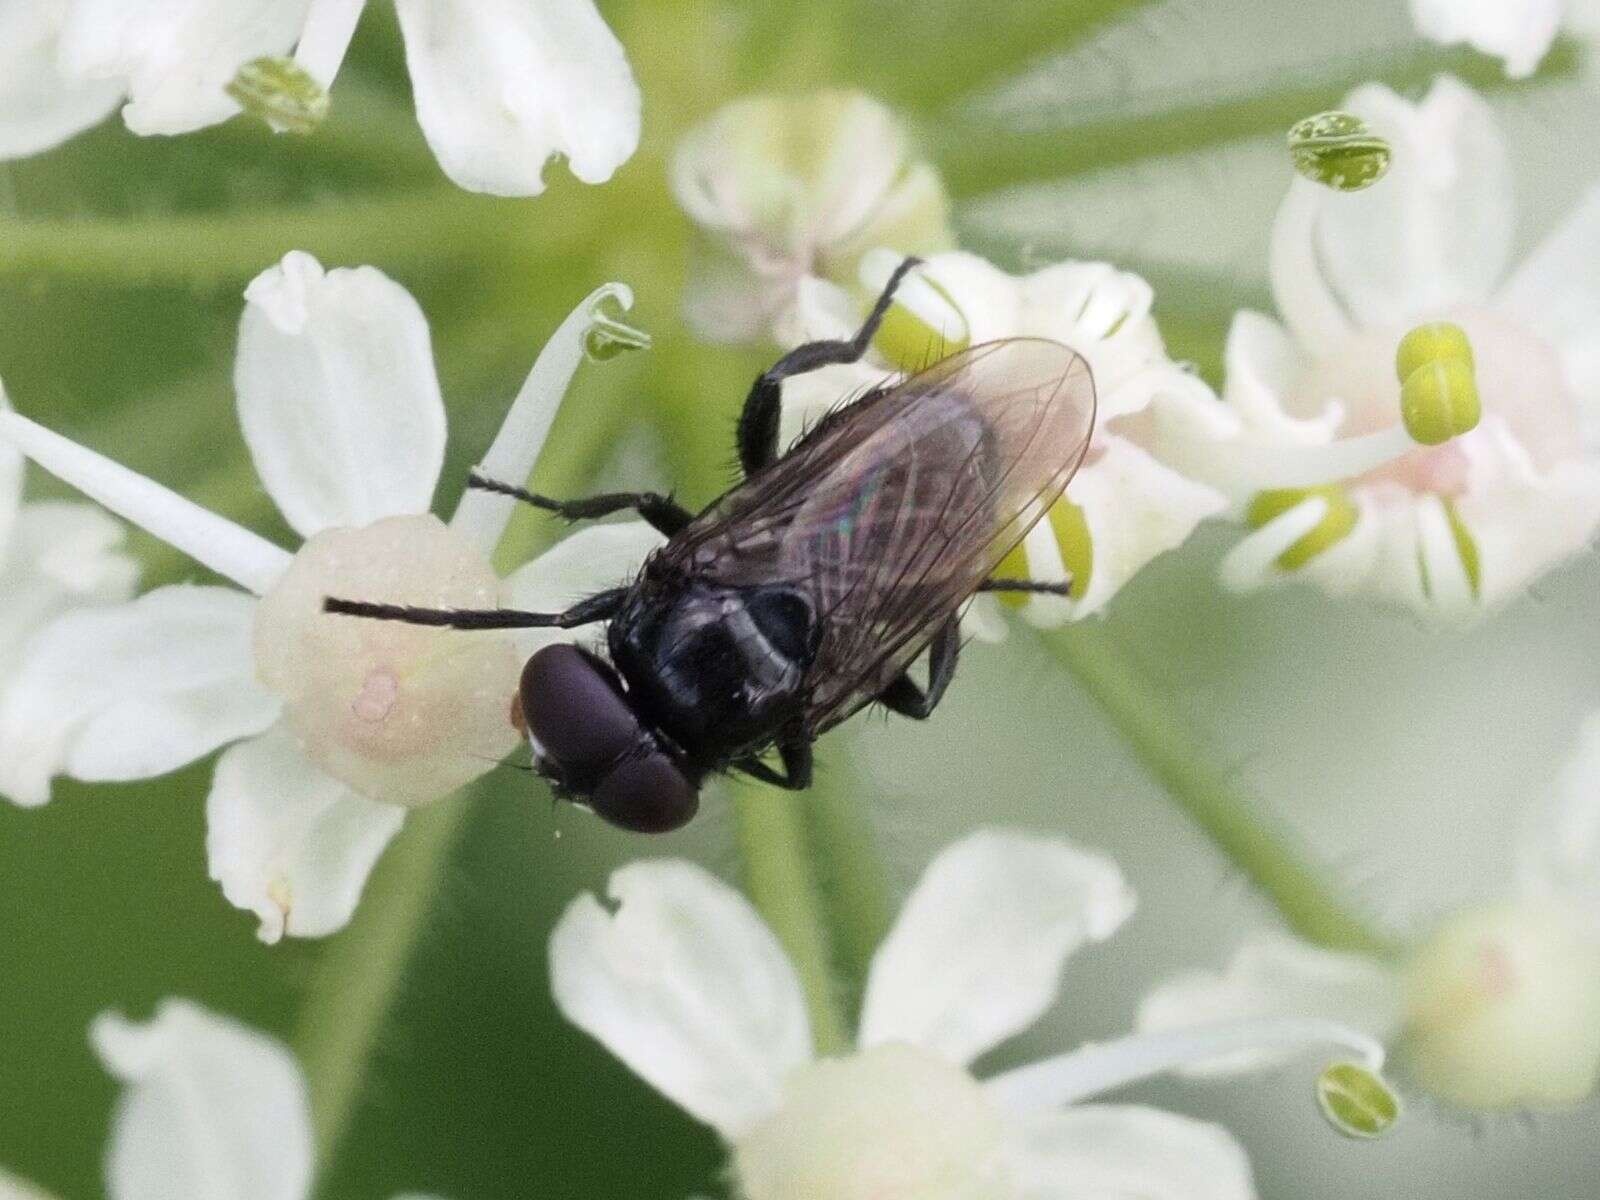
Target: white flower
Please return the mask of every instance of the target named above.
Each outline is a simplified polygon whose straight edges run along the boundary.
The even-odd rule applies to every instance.
[[[1439,446],[1407,446],[1362,464],[1328,457],[1320,482],[1344,486],[1285,498],[1257,511],[1256,528],[1224,563],[1224,582],[1242,589],[1303,576],[1332,592],[1378,594],[1432,615],[1469,616],[1519,593],[1544,572],[1585,547],[1600,518],[1600,467],[1594,456],[1600,428],[1600,324],[1600,188],[1590,192],[1569,218],[1508,276],[1512,229],[1511,176],[1504,143],[1485,103],[1459,82],[1442,77],[1417,105],[1376,84],[1357,89],[1344,103],[1394,146],[1393,167],[1385,178],[1362,193],[1339,194],[1297,177],[1279,212],[1273,234],[1271,278],[1283,325],[1258,313],[1240,313],[1229,335],[1224,399],[1246,442],[1265,456],[1314,461],[1349,434],[1347,445],[1378,445],[1400,431],[1396,348],[1409,329],[1427,322],[1453,321],[1470,339],[1483,415],[1476,429]]]
[[[559,1009],[670,1099],[715,1130],[729,1147],[738,1194],[745,1200],[1062,1200],[1130,1194],[1157,1200],[1220,1200],[1254,1195],[1247,1160],[1234,1139],[1218,1127],[1148,1107],[1083,1103],[1093,1096],[1196,1058],[1259,1044],[1302,1048],[1327,1041],[1375,1049],[1327,1022],[1242,1023],[1178,1036],[1108,1042],[980,1080],[968,1069],[974,1060],[1032,1024],[1052,1004],[1065,960],[1081,945],[1109,938],[1133,909],[1133,897],[1114,863],[1055,839],[984,830],[947,849],[932,862],[872,963],[854,1051],[818,1058],[799,981],[775,937],[741,896],[690,862],[636,862],[611,876],[608,904],[588,895],[573,901],[551,936],[552,988]]]
[[[1222,973],[1196,972],[1170,981],[1149,994],[1140,1012],[1140,1028],[1151,1033],[1172,1032],[1215,1020],[1296,1016],[1337,1020],[1397,1045],[1416,1084],[1444,1101],[1475,1110],[1572,1106],[1590,1095],[1600,1077],[1600,713],[1589,718],[1550,812],[1538,814],[1520,848],[1520,881],[1512,893],[1448,914],[1426,936],[1391,960],[1330,952],[1277,933],[1248,938]],[[1201,1071],[1228,1073],[1271,1066],[1272,1056],[1254,1055],[1202,1064]]]
[[[103,1013],[91,1024],[90,1041],[104,1068],[124,1085],[114,1114],[105,1167],[108,1200],[168,1200],[174,1196],[211,1200],[310,1200],[313,1180],[313,1138],[306,1081],[289,1050],[275,1039],[179,998],[161,1002],[152,1021],[139,1025],[114,1012]],[[0,1173],[0,1200],[34,1200],[39,1194]]]
[[[0,65],[8,68],[0,85],[0,156],[13,157],[45,150],[99,121],[125,97],[124,120],[135,133],[184,133],[217,123],[241,111],[227,89],[245,64],[294,52],[297,66],[325,89],[333,84],[366,0],[223,0],[207,3],[160,0],[0,0]],[[543,191],[543,166],[555,154],[565,155],[578,179],[603,183],[632,154],[639,136],[640,96],[622,48],[590,0],[397,0],[419,122],[446,175],[465,189],[505,195],[533,195]]]
[[[23,804],[44,803],[56,773],[88,780],[126,780],[162,774],[233,742],[219,760],[207,808],[209,863],[229,900],[258,914],[262,939],[326,934],[347,922],[374,861],[402,823],[405,807],[431,802],[485,772],[521,740],[510,715],[521,663],[552,634],[463,633],[323,614],[325,595],[437,607],[554,609],[623,577],[661,538],[641,522],[588,528],[501,580],[489,564],[514,502],[503,496],[468,491],[448,526],[428,512],[443,460],[446,423],[424,317],[407,291],[371,267],[325,272],[315,259],[296,251],[249,284],[235,373],[241,429],[263,485],[305,543],[294,555],[16,414],[0,412],[0,433],[45,467],[239,586],[166,586],[127,604],[82,611],[56,620],[33,639],[0,706],[0,791]],[[520,481],[527,478],[604,299],[632,303],[626,288],[610,284],[584,300],[544,350],[482,465],[489,477]]]
[[[1466,43],[1482,53],[1503,59],[1507,76],[1518,79],[1532,74],[1550,47],[1562,23],[1566,0],[1409,0],[1416,29],[1427,38],[1445,45]]]
[[[1071,598],[1037,595],[1019,601],[1029,619],[1044,626],[1099,613],[1128,581],[1154,557],[1183,543],[1201,521],[1226,509],[1228,495],[1183,473],[1150,451],[1148,431],[1153,410],[1171,411],[1175,422],[1210,433],[1221,410],[1211,389],[1191,371],[1168,358],[1153,314],[1153,292],[1141,278],[1103,263],[1060,263],[1021,277],[1007,274],[974,254],[957,251],[935,255],[908,277],[867,361],[850,366],[824,368],[785,384],[785,434],[790,440],[841,400],[885,379],[896,368],[915,370],[946,353],[998,338],[1035,336],[1052,339],[1080,353],[1091,365],[1097,397],[1097,421],[1088,455],[1069,489],[997,574],[1054,582],[1072,579]],[[852,336],[866,311],[839,287],[819,286],[801,307],[800,340]],[[867,254],[862,265],[863,296],[876,296],[901,256],[882,250]],[[979,597],[968,616],[979,636],[1004,636],[989,597]]]
[[[716,341],[748,340],[772,331],[779,342],[791,342],[804,293],[820,281],[853,282],[861,255],[883,245],[905,254],[924,254],[950,247],[949,204],[933,165],[917,157],[909,133],[886,106],[861,93],[829,91],[809,95],[748,97],[725,106],[685,136],[672,157],[671,182],[680,205],[702,232],[685,294],[685,317],[701,336]]]

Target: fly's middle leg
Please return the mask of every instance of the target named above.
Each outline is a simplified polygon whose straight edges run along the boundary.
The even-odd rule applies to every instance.
[[[609,493],[567,501],[553,499],[513,485],[490,479],[473,472],[468,476],[468,487],[507,496],[570,521],[593,519],[631,509],[655,529],[670,537],[689,524],[694,516],[670,497],[651,492],[631,492]]]
[[[960,649],[959,619],[953,615],[940,628],[929,647],[929,680],[926,691],[913,681],[908,672],[904,672],[879,694],[877,699],[892,711],[914,719],[926,719],[938,705],[952,678],[956,668]]]
[[[777,459],[781,409],[781,385],[785,379],[826,366],[856,362],[864,356],[892,303],[895,292],[908,272],[921,263],[920,259],[908,257],[897,267],[857,334],[847,341],[832,340],[805,343],[790,351],[756,380],[749,393],[739,419],[737,438],[740,461],[745,474],[751,475]]]

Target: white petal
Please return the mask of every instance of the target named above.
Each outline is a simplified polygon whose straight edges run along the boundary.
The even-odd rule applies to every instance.
[[[4,439],[0,439],[0,564],[4,563],[16,519],[21,505],[23,490],[24,458],[20,451]],[[8,405],[4,392],[0,389],[0,411],[7,411]]]
[[[374,864],[403,822],[404,809],[363,798],[312,765],[302,754],[292,735],[280,726],[229,749],[218,762],[207,806],[207,853],[211,877],[220,883],[229,902],[260,917],[259,938],[271,944],[283,936],[318,937],[337,931],[349,921]]]
[[[204,565],[258,595],[267,590],[291,562],[290,554],[255,534],[203,508],[152,481],[13,412],[0,401],[0,437],[23,451],[30,459],[117,514],[157,536]]]
[[[249,642],[254,600],[230,589],[181,585],[159,589],[133,602],[71,612],[45,626],[29,643],[0,704],[0,791],[22,804],[39,804],[48,799],[50,777],[62,773],[88,781],[130,780],[161,775],[206,754],[228,741],[262,730],[275,719],[279,703],[255,682]]]
[[[1524,889],[1538,896],[1556,896],[1567,900],[1596,930],[1600,930],[1600,711],[1586,716],[1549,802],[1535,805],[1521,842],[1518,865]]]
[[[163,1001],[151,1023],[139,1025],[114,1012],[102,1013],[91,1026],[90,1041],[106,1069],[125,1085],[114,1118],[106,1165],[107,1189],[111,1200],[173,1200],[177,1197],[205,1197],[209,1200],[303,1200],[311,1192],[312,1136],[307,1092],[301,1069],[279,1041],[181,999]]]
[[[1265,932],[1246,939],[1223,972],[1195,972],[1175,978],[1157,987],[1142,1002],[1137,1021],[1139,1032],[1155,1034],[1213,1025],[1220,1022],[1282,1017],[1306,1017],[1336,1021],[1384,1042],[1394,1035],[1400,1024],[1400,984],[1394,971],[1374,959],[1320,949],[1286,935]],[[1192,1075],[1217,1075],[1255,1070],[1281,1063],[1294,1054],[1257,1052],[1235,1054],[1185,1068]]]
[[[612,911],[589,894],[572,901],[551,936],[552,995],[565,1017],[595,1037],[646,1081],[730,1141],[777,1108],[784,1076],[813,1055],[809,1024],[799,982],[777,939],[741,895],[692,863],[664,860],[630,864],[611,875]]]
[[[57,50],[61,26],[67,10],[67,0],[0,0],[0,160],[23,157],[47,150],[99,122],[122,100],[123,88],[117,80],[79,80],[66,78],[59,69]]]
[[[1367,326],[1404,325],[1458,304],[1480,302],[1494,292],[1508,261],[1513,230],[1511,175],[1505,143],[1487,103],[1458,81],[1442,76],[1419,105],[1413,105],[1382,85],[1368,85],[1350,94],[1344,107],[1367,119],[1374,131],[1388,139],[1393,147],[1392,167],[1384,178],[1363,192],[1348,195],[1317,187],[1316,250],[1330,283],[1359,323]]]
[[[564,154],[577,178],[588,183],[603,183],[634,152],[639,138],[640,94],[622,47],[590,0],[396,0],[420,124],[446,175],[463,188],[501,195],[535,195],[543,190],[543,165],[554,154]]]
[[[54,1200],[48,1193],[0,1169],[0,1200]]]
[[[1033,1023],[1054,1000],[1065,960],[1086,941],[1106,940],[1132,912],[1135,898],[1113,861],[1081,850],[1064,841],[1000,830],[979,831],[951,846],[934,859],[907,900],[899,919],[872,960],[858,1036],[863,1047],[901,1040],[927,1049],[963,1065]]]
[[[234,375],[241,426],[259,476],[290,525],[306,537],[333,526],[363,526],[383,517],[427,512],[443,462],[446,424],[425,317],[407,290],[371,266],[325,272],[314,257],[296,250],[247,286]]]
[[[121,551],[125,531],[117,521],[90,505],[61,502],[42,502],[26,505],[19,511],[8,554],[0,548],[0,691],[10,684],[27,639],[49,620],[78,605],[115,603],[131,596],[138,574],[137,563]]]
[[[1229,330],[1226,345],[1224,402],[1240,417],[1248,431],[1273,441],[1282,440],[1313,444],[1325,443],[1335,436],[1345,416],[1341,406],[1332,402],[1316,417],[1302,418],[1290,414],[1283,405],[1298,381],[1304,363],[1297,347],[1279,323],[1259,313],[1243,310],[1236,314]]]
[[[73,0],[61,37],[60,61],[64,73],[73,78],[119,81],[131,98],[122,112],[129,129],[138,134],[177,134],[221,122],[240,110],[224,90],[243,64],[261,56],[286,54],[299,34],[309,1],[305,0]]]
[[[665,543],[665,537],[641,520],[590,526],[573,533],[507,577],[502,587],[510,607],[540,612],[557,612],[600,590],[629,582],[636,576],[645,557]],[[525,657],[544,645],[573,640],[574,631],[549,629],[518,631],[518,646]]]
[[[1203,519],[1221,513],[1229,502],[1221,492],[1184,476],[1128,440],[1113,436],[1102,436],[1099,456],[1080,470],[1069,487],[1068,498],[1082,509],[1094,547],[1089,587],[1072,605],[1071,615],[1076,618],[1102,611],[1119,590],[1154,558],[1184,543]],[[1026,610],[1031,617],[1036,610],[1031,606]]]
[[[1036,1113],[1022,1119],[1012,1157],[1020,1188],[1020,1200],[1121,1200],[1130,1196],[1144,1200],[1250,1200],[1256,1195],[1248,1159],[1239,1143],[1222,1127],[1149,1107],[1126,1105],[1083,1105],[1061,1112]]]
[[[1563,0],[1411,0],[1411,10],[1417,30],[1424,36],[1447,46],[1463,42],[1484,53],[1503,59],[1507,76],[1517,79],[1532,74],[1554,41],[1563,17]]]
[[[1544,338],[1557,344],[1569,359],[1594,353],[1594,345],[1600,338],[1600,278],[1593,265],[1600,260],[1600,186],[1590,190],[1556,230],[1550,233],[1521,264],[1505,287],[1498,305]]]
[[[625,285],[612,282],[597,288],[573,309],[543,347],[479,465],[479,472],[490,480],[521,486],[532,473],[570,383],[585,357],[585,345],[596,323],[606,317],[605,306],[613,300],[624,313],[633,306],[633,292]],[[464,493],[451,520],[451,527],[471,540],[488,557],[492,556],[517,503],[512,497],[471,488]]]

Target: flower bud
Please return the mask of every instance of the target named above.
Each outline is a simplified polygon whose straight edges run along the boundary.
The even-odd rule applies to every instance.
[[[1417,1081],[1441,1099],[1470,1109],[1493,1110],[1521,1107],[1556,1107],[1576,1104],[1590,1093],[1600,1072],[1600,945],[1570,910],[1552,901],[1515,900],[1466,910],[1444,922],[1416,953],[1406,971],[1407,1057]]]

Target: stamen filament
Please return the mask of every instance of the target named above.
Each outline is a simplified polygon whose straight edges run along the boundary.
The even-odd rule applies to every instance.
[[[1269,256],[1271,291],[1280,314],[1311,354],[1319,355],[1330,351],[1351,334],[1351,323],[1342,305],[1329,287],[1316,257],[1315,222],[1323,197],[1318,185],[1300,177],[1294,179],[1272,225]]]
[[[625,312],[633,306],[633,291],[621,283],[607,283],[589,294],[566,318],[540,352],[491,445],[478,466],[478,473],[487,478],[517,485],[524,483],[532,472],[571,381],[586,356],[585,349],[590,330],[605,316],[600,305],[613,299]],[[517,501],[506,495],[474,489],[465,491],[451,520],[452,528],[473,542],[487,555],[492,555],[510,520]]]
[[[258,596],[266,592],[292,561],[292,555],[250,531],[195,504],[160,485],[5,408],[0,408],[0,437],[9,441],[37,464],[112,511],[180,550],[196,561]]]
[[[1163,442],[1163,456],[1192,478],[1217,488],[1241,505],[1256,493],[1274,489],[1314,487],[1360,476],[1392,462],[1415,449],[1418,444],[1400,422],[1389,428],[1324,444],[1268,445],[1221,441],[1181,442],[1174,438]]]
[[[1147,1035],[1135,1035],[1106,1043],[1085,1045],[1077,1050],[1001,1074],[989,1080],[984,1087],[1001,1103],[1021,1110],[1071,1105],[1120,1087],[1186,1067],[1242,1053],[1327,1049],[1341,1055],[1355,1056],[1375,1076],[1386,1061],[1383,1048],[1377,1040],[1344,1024],[1317,1018],[1263,1018]]]

